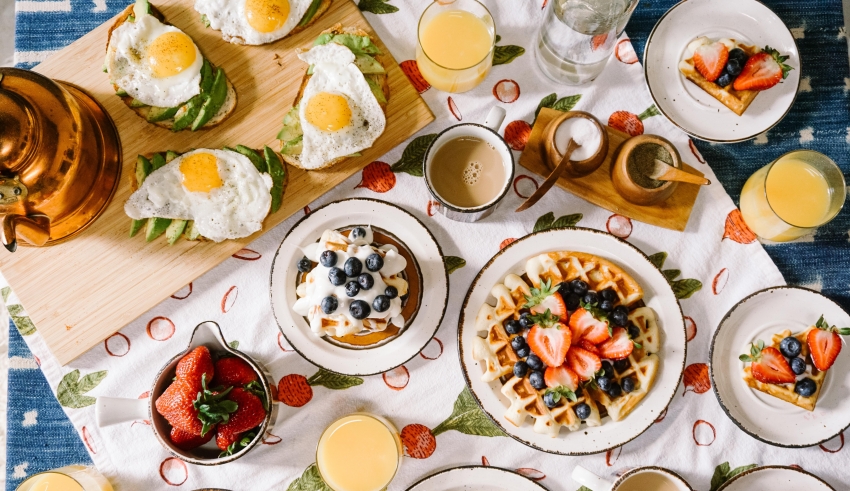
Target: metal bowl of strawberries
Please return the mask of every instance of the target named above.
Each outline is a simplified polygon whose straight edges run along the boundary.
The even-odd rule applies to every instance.
[[[100,427],[138,420],[149,420],[155,436],[162,445],[177,458],[196,465],[221,465],[240,458],[261,442],[268,425],[276,418],[277,406],[274,402],[271,376],[264,368],[247,355],[229,346],[223,337],[219,325],[208,320],[196,326],[187,349],[170,359],[160,370],[154,379],[149,399],[137,399],[98,397],[96,404],[96,419]]]

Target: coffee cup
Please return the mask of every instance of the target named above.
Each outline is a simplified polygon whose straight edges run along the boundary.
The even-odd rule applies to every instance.
[[[659,467],[641,467],[630,470],[613,482],[603,479],[581,466],[576,466],[572,473],[573,480],[585,487],[597,491],[695,491],[682,477],[672,471]]]
[[[514,160],[511,148],[498,132],[506,114],[503,108],[493,106],[483,124],[465,123],[452,126],[440,132],[427,149],[424,159],[424,176],[429,192],[439,205],[438,210],[448,218],[462,222],[474,222],[489,216],[508,192],[514,177]]]

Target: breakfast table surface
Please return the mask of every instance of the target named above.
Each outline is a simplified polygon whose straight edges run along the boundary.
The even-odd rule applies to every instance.
[[[786,283],[819,291],[849,310],[850,302],[850,206],[814,234],[784,245],[755,241],[736,209],[742,185],[753,172],[791,149],[804,148],[822,151],[850,174],[850,74],[841,0],[764,0],[792,31],[803,61],[797,101],[779,125],[750,141],[725,145],[692,140],[652,108],[640,60],[651,28],[675,2],[671,0],[642,0],[622,37],[625,41],[596,82],[576,87],[558,85],[545,78],[534,65],[534,41],[546,0],[507,3],[485,0],[497,23],[499,63],[480,87],[460,95],[423,88],[422,95],[438,119],[417,135],[256,240],[246,248],[65,367],[52,357],[11,289],[1,290],[10,312],[8,399],[5,481],[9,491],[31,474],[72,463],[94,464],[119,490],[219,487],[242,490],[246,481],[258,489],[325,490],[315,466],[315,446],[322,429],[339,416],[364,409],[385,416],[407,435],[404,462],[390,489],[405,489],[427,475],[458,465],[485,464],[514,470],[551,490],[576,490],[569,473],[577,463],[608,479],[636,466],[655,465],[675,470],[699,491],[715,491],[723,481],[750,465],[796,465],[821,477],[837,490],[850,489],[844,433],[813,448],[789,449],[770,446],[746,435],[725,415],[711,389],[707,366],[712,335],[726,312],[741,299],[758,290]],[[628,241],[661,264],[684,312],[688,338],[685,375],[668,408],[643,435],[619,447],[593,456],[567,457],[535,451],[508,437],[480,410],[466,388],[458,361],[458,319],[463,299],[478,272],[501,247],[529,233],[562,225],[604,230]],[[353,197],[381,199],[402,207],[427,226],[440,245],[451,275],[447,310],[435,338],[412,360],[383,374],[364,377],[334,377],[300,357],[280,334],[269,304],[269,272],[278,246],[295,222],[326,203]],[[599,208],[556,188],[525,213],[512,212],[544,179],[517,165],[514,186],[496,213],[476,225],[453,222],[438,213],[420,175],[402,170],[407,153],[457,121],[481,123],[492,105],[502,105],[508,113],[501,131],[519,155],[528,131],[540,106],[587,111],[608,122],[616,111],[638,119],[644,132],[669,138],[687,161],[714,182],[701,190],[687,229],[681,233],[649,226]],[[225,338],[267,366],[276,381],[300,378],[310,381],[310,396],[296,404],[278,393],[281,416],[257,448],[227,467],[199,467],[176,460],[158,445],[146,421],[97,429],[93,396],[145,397],[157,368],[186,346],[194,326],[207,319],[221,324]],[[16,5],[16,64],[26,69],[33,66],[125,8],[126,0],[17,0]],[[359,6],[398,62],[415,58],[416,22],[424,6],[413,0],[360,0]],[[510,102],[500,99],[497,84],[515,83],[519,98]]]

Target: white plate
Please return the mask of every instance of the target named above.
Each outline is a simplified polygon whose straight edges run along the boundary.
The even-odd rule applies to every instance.
[[[738,359],[739,355],[749,352],[750,343],[761,339],[768,343],[773,334],[788,329],[795,333],[802,331],[815,323],[822,314],[831,325],[842,327],[850,326],[850,316],[837,304],[817,292],[795,287],[773,287],[755,293],[743,299],[725,315],[713,337],[710,353],[710,373],[713,389],[722,408],[737,426],[755,438],[769,444],[784,447],[799,448],[820,444],[836,436],[850,425],[850,349],[844,348],[835,363],[828,372],[814,411],[811,412],[751,388],[742,379],[744,364]]]
[[[407,491],[546,491],[546,488],[532,480],[516,473],[502,468],[486,466],[465,466],[445,470],[429,476],[412,485]]]
[[[681,380],[686,356],[686,336],[683,315],[671,287],[659,269],[652,264],[640,250],[628,243],[609,234],[592,229],[570,228],[533,233],[512,243],[494,256],[482,269],[471,286],[464,302],[458,327],[460,359],[466,382],[478,403],[496,424],[517,441],[541,451],[566,455],[582,455],[598,453],[620,446],[632,440],[649,428],[671,401]],[[653,386],[642,402],[621,422],[613,422],[606,417],[602,426],[592,428],[584,426],[578,431],[571,432],[563,428],[556,438],[534,433],[532,419],[527,420],[521,427],[512,426],[503,416],[510,403],[500,392],[501,384],[498,380],[488,383],[481,381],[482,367],[472,357],[472,344],[477,334],[474,323],[476,315],[483,303],[495,303],[489,291],[509,273],[523,274],[527,260],[533,256],[550,251],[574,251],[591,253],[613,261],[634,277],[644,290],[644,302],[656,312],[661,332],[660,368]]]
[[[644,53],[644,68],[648,87],[658,109],[670,120],[690,135],[703,140],[728,143],[750,139],[772,128],[787,114],[795,99],[800,81],[801,67],[799,53],[792,34],[775,13],[757,0],[686,0],[672,7],[658,22],[649,36]],[[784,81],[758,95],[743,115],[739,116],[683,76],[678,67],[688,44],[700,35],[714,39],[728,37],[763,48],[767,45],[790,57],[786,63],[794,68]]]
[[[293,348],[311,363],[337,373],[358,376],[373,375],[390,370],[408,361],[423,349],[435,334],[445,313],[449,287],[441,249],[433,236],[421,222],[405,210],[384,201],[360,198],[333,202],[315,210],[294,225],[284,239],[275,256],[271,270],[270,293],[272,309],[281,331]],[[367,225],[387,231],[407,247],[417,263],[422,283],[419,311],[398,336],[386,343],[368,349],[355,349],[338,346],[313,333],[306,319],[294,312],[292,308],[297,298],[295,289],[297,272],[296,263],[303,255],[301,248],[318,240],[324,230],[347,228],[358,225]]]
[[[752,469],[736,476],[725,483],[717,491],[836,491],[831,486],[813,474],[797,468],[780,466],[766,466]]]

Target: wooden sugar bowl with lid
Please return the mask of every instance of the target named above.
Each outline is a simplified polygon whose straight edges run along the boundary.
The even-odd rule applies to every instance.
[[[682,162],[680,155],[674,145],[666,139],[656,135],[645,134],[630,138],[621,145],[611,166],[611,177],[614,188],[625,200],[638,205],[648,206],[662,202],[667,199],[675,192],[679,183],[675,181],[662,181],[654,179],[648,176],[654,167],[656,159],[681,170]]]
[[[69,239],[92,223],[104,210],[112,197],[119,181],[122,159],[120,140],[114,124],[102,106],[76,86],[54,81],[33,71],[0,67],[0,196],[0,240],[8,251],[15,252],[19,238],[24,245],[45,246]]]

